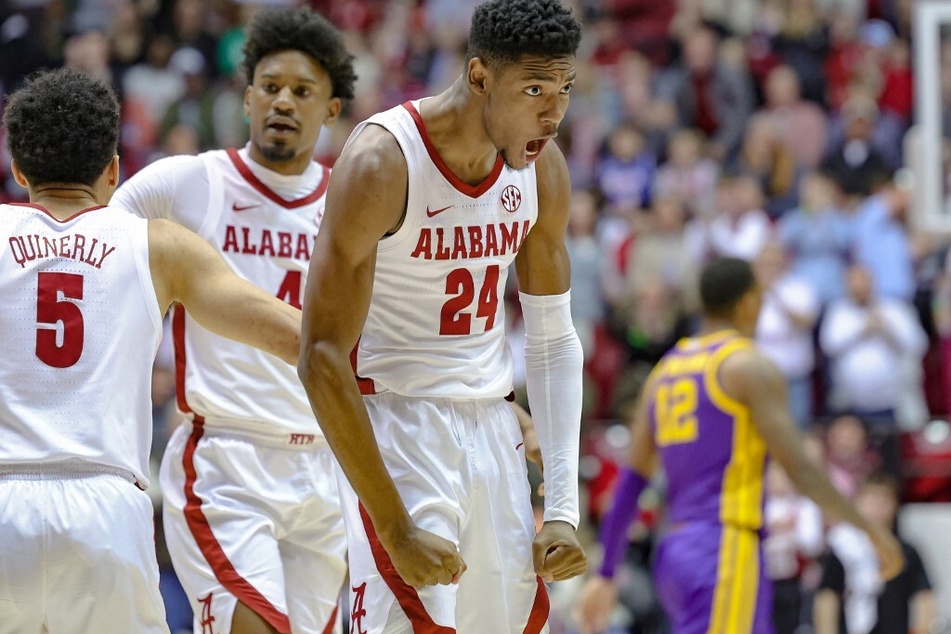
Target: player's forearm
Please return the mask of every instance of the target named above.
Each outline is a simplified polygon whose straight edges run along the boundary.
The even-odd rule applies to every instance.
[[[932,623],[936,617],[936,611],[933,593],[929,590],[917,592],[912,598],[911,605],[911,632],[914,634],[929,634]]]
[[[523,314],[526,318],[526,379],[529,399],[545,467],[545,521],[564,521],[577,528],[580,517],[578,506],[578,477],[579,443],[582,397],[582,375],[583,357],[580,343],[572,325],[568,308],[569,294],[540,297],[522,295]]]
[[[391,535],[411,525],[410,517],[383,462],[367,412],[353,375],[348,355],[334,351],[330,345],[310,342],[303,347],[298,365],[298,372],[320,426],[339,464],[373,523],[385,547]]]
[[[813,611],[813,618],[815,634],[838,634],[839,628],[839,619],[840,602],[835,593],[829,590],[822,590],[817,595],[814,602]]]
[[[867,521],[856,509],[832,484],[826,475],[803,454],[797,457],[795,465],[781,465],[786,469],[798,490],[811,499],[818,505],[826,518],[832,522],[844,521],[868,533],[870,527]]]
[[[199,318],[194,311],[189,311],[197,322],[214,333],[246,344],[278,357],[290,365],[297,365],[300,348],[301,315],[300,311],[256,288],[248,283],[246,290],[250,293],[253,287],[254,295],[245,295],[234,302],[224,304],[231,308],[216,311],[216,316]]]

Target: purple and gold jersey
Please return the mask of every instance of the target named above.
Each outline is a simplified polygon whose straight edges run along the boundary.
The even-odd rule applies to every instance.
[[[752,421],[748,407],[729,397],[721,387],[717,373],[723,361],[734,352],[751,347],[753,343],[735,331],[727,330],[696,338],[683,339],[661,359],[651,376],[648,417],[668,481],[668,503],[670,520],[675,523],[705,522],[758,531],[762,527],[763,479],[766,460],[766,444]]]

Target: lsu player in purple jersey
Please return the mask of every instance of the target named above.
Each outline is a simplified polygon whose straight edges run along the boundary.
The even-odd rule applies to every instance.
[[[750,265],[741,259],[723,258],[708,264],[699,282],[705,320],[698,336],[681,340],[657,365],[646,384],[634,418],[628,468],[623,471],[611,510],[605,516],[600,533],[605,557],[598,574],[589,580],[575,609],[585,634],[603,632],[618,595],[612,576],[625,550],[627,529],[636,515],[638,498],[658,466],[666,473],[670,529],[659,545],[653,571],[657,590],[676,634],[771,634],[771,589],[762,564],[764,472],[769,455],[789,473],[798,489],[817,503],[830,520],[849,522],[867,533],[875,547],[882,577],[896,576],[903,564],[900,546],[890,534],[866,521],[836,490],[803,450],[803,443],[790,416],[784,380],[778,369],[757,350],[751,338],[759,315],[761,297]]]

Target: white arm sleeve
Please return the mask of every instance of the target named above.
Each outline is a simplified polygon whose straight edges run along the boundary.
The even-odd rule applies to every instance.
[[[543,457],[545,482],[545,521],[564,521],[577,528],[580,518],[578,488],[579,442],[582,402],[582,374],[583,358],[581,345],[572,323],[569,306],[570,291],[560,295],[542,296],[519,294],[526,331],[526,378],[530,408]]]
[[[198,156],[183,155],[164,158],[145,167],[123,183],[114,194],[109,205],[148,219],[162,218],[174,221],[187,227],[193,231],[197,231],[205,218],[209,196],[209,188],[207,170],[202,160]]]

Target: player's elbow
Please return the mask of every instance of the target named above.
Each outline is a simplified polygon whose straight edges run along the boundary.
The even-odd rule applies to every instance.
[[[305,388],[310,392],[318,386],[334,384],[337,373],[335,369],[339,364],[340,353],[327,341],[307,336],[302,338],[300,350],[297,361],[297,373]]]

